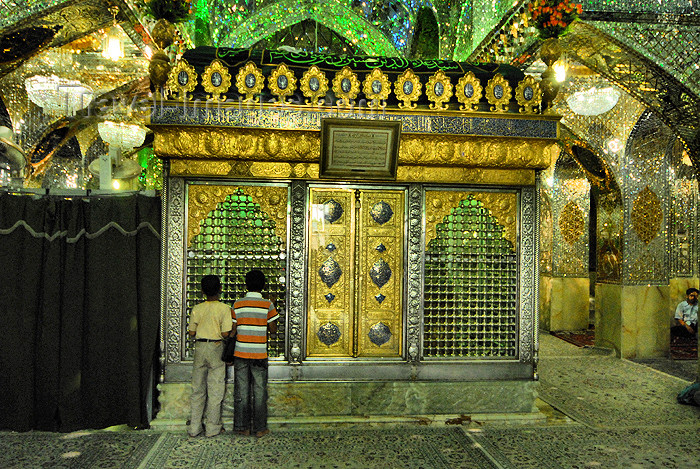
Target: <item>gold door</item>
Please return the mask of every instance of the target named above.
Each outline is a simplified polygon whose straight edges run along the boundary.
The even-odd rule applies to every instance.
[[[309,254],[309,303],[307,323],[307,356],[312,357],[400,357],[402,352],[403,330],[402,314],[404,229],[404,191],[311,188],[310,193]]]

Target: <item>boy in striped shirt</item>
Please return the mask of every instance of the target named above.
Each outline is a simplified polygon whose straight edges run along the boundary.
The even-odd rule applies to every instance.
[[[274,333],[277,329],[276,321],[279,316],[273,303],[263,298],[261,293],[266,283],[265,275],[260,270],[251,270],[246,275],[246,287],[248,291],[245,297],[235,301],[232,311],[233,331],[236,335],[236,345],[234,355],[234,432],[244,435],[254,433],[258,438],[270,432],[267,426],[267,394],[268,366],[267,343],[268,331]]]

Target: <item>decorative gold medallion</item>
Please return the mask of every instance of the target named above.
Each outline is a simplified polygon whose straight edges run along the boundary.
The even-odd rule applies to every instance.
[[[348,66],[344,66],[340,71],[336,73],[332,83],[332,88],[337,98],[341,98],[342,102],[341,106],[346,107],[350,107],[360,91],[360,82],[355,73]]]
[[[258,96],[264,87],[264,78],[260,69],[252,62],[248,62],[245,66],[241,68],[236,76],[236,84],[239,94],[245,95],[244,102],[252,102],[256,103],[260,100]]]
[[[422,85],[419,79],[411,69],[407,69],[399,76],[394,84],[394,92],[400,102],[398,105],[399,108],[407,108],[411,109],[416,107],[415,101],[420,97],[422,89]]]
[[[222,95],[229,90],[231,83],[231,77],[226,66],[224,66],[222,62],[215,58],[206,68],[202,76],[202,83],[204,88],[209,94],[208,99],[218,102],[222,102],[226,100],[226,97]]]
[[[296,84],[297,80],[292,70],[289,70],[286,64],[282,63],[274,70],[273,70],[268,78],[268,87],[272,93],[272,94],[276,96],[278,101],[284,104],[287,103],[286,97],[291,95],[296,89]]]
[[[301,80],[300,88],[304,96],[311,99],[305,100],[306,104],[314,106],[323,105],[324,99],[318,100],[325,96],[328,90],[328,80],[323,72],[315,65],[314,65],[304,73]]]
[[[483,88],[478,78],[470,70],[466,75],[459,79],[457,86],[456,93],[458,100],[462,104],[459,109],[463,110],[475,111],[478,109],[478,105],[483,93]]]
[[[391,90],[390,83],[387,75],[378,68],[374,68],[371,73],[367,75],[363,83],[363,91],[369,103],[369,107],[373,108],[386,106],[386,102]]]
[[[519,111],[522,113],[532,114],[536,112],[535,108],[540,106],[542,98],[542,91],[538,82],[531,76],[528,76],[520,82],[516,88],[515,93],[516,99],[520,106],[522,106]]]
[[[500,112],[506,112],[508,107],[511,95],[512,89],[507,80],[498,72],[488,83],[486,89],[486,97],[491,107],[491,111]]]
[[[648,245],[657,236],[663,221],[663,213],[659,197],[647,186],[643,190],[639,192],[633,203],[631,218],[633,228],[641,240]]]
[[[197,75],[193,66],[192,66],[184,59],[180,59],[172,69],[170,72],[167,83],[170,92],[176,99],[191,100],[191,97],[187,94],[192,92],[196,86],[197,82]]]
[[[439,70],[430,77],[426,86],[426,94],[429,100],[434,102],[429,105],[430,109],[442,110],[446,110],[448,107],[444,105],[452,97],[453,93],[452,91],[453,87],[449,78],[444,74],[443,70]]]

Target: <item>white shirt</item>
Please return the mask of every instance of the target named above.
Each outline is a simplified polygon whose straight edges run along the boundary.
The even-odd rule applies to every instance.
[[[697,324],[698,312],[698,304],[690,305],[687,300],[680,302],[676,309],[675,315],[675,319],[681,319],[688,324],[693,325]]]

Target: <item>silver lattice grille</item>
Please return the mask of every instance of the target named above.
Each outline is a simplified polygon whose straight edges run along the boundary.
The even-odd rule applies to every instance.
[[[270,219],[251,198],[239,188],[234,194],[227,196],[225,200],[217,205],[202,222],[200,234],[195,236],[187,253],[187,271],[186,300],[187,322],[193,306],[203,300],[200,284],[203,276],[209,274],[220,275],[223,289],[221,301],[230,305],[245,294],[245,273],[252,269],[260,269],[267,276],[267,286],[262,295],[273,300],[280,315],[277,332],[271,335],[268,345],[268,353],[271,358],[284,356],[285,316],[286,255],[282,241],[274,232],[275,222]],[[190,360],[193,356],[193,341],[187,340],[185,346],[185,357]]]
[[[425,357],[515,357],[517,352],[517,280],[518,270],[516,253],[511,243],[503,238],[503,228],[479,201],[469,197],[461,202],[436,226],[437,236],[428,245],[425,257],[425,287],[423,352]]]

